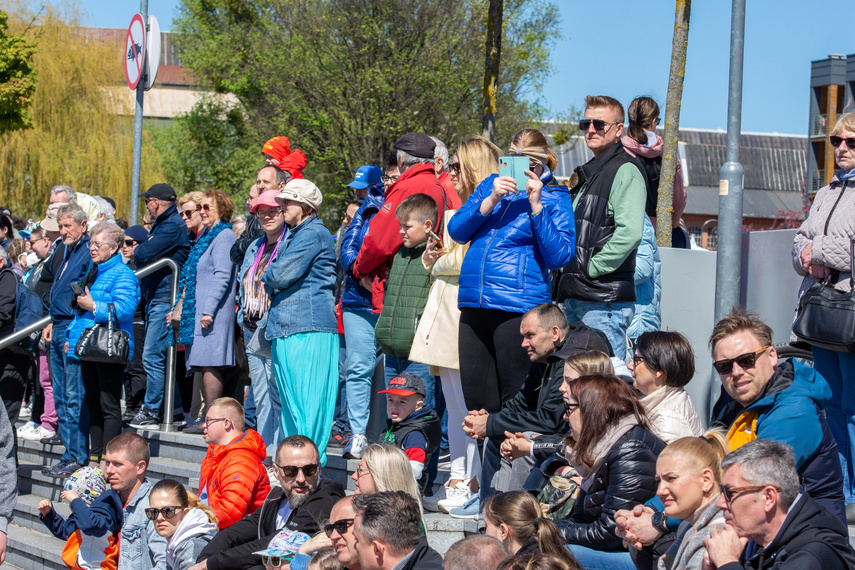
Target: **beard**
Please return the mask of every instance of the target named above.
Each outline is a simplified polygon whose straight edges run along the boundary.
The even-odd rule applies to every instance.
[[[307,502],[311,496],[313,491],[311,487],[307,487],[308,492],[304,493],[294,493],[293,491],[287,494],[289,503],[292,508],[297,508],[301,506]]]

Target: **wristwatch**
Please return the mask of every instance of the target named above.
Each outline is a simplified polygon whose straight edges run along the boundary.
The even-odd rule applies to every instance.
[[[657,511],[653,513],[651,520],[652,526],[658,531],[664,535],[669,534],[670,530],[667,525],[667,517],[663,511]]]

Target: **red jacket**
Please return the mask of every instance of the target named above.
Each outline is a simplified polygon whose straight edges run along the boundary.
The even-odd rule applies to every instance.
[[[353,266],[353,273],[358,278],[369,276],[372,280],[372,312],[377,313],[381,312],[386,277],[394,256],[403,243],[400,234],[400,227],[395,214],[398,205],[409,196],[419,193],[429,194],[437,203],[439,211],[439,224],[442,224],[444,210],[457,209],[461,206],[461,200],[450,185],[451,190],[443,188],[435,175],[433,165],[426,163],[408,168],[387,191],[384,204],[375,216],[371,219],[368,232],[363,241],[357,258]]]
[[[200,496],[206,495],[208,505],[216,512],[219,529],[224,529],[260,507],[270,490],[269,479],[262,461],[266,456],[266,446],[260,435],[252,429],[247,429],[242,436],[225,445],[210,444],[202,466],[200,478]]]

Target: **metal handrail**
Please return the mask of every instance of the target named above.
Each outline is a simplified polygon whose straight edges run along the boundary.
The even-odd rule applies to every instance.
[[[166,361],[163,409],[164,409],[164,420],[160,427],[162,431],[170,432],[177,430],[173,425],[173,416],[175,381],[174,361],[176,348],[174,344],[168,347]],[[135,276],[140,279],[164,268],[169,268],[172,275],[171,299],[175,299],[177,294],[180,268],[172,259],[164,258],[135,271]],[[0,350],[7,347],[37,331],[46,327],[51,321],[50,317],[45,317],[40,320],[19,331],[0,339]]]

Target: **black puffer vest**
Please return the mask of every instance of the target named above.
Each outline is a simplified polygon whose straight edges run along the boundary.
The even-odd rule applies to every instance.
[[[427,447],[425,451],[424,469],[421,477],[418,482],[420,489],[424,491],[428,481],[428,471],[427,467],[432,455],[440,446],[442,437],[441,422],[437,414],[431,409],[427,407],[414,413],[416,417],[411,416],[401,423],[394,423],[387,417],[386,424],[386,432],[381,443],[391,443],[401,447],[408,434],[416,430],[422,433],[427,441]]]
[[[636,250],[632,252],[615,272],[594,278],[588,276],[588,267],[593,256],[598,253],[611,238],[615,230],[614,216],[608,213],[608,202],[614,178],[619,168],[629,162],[638,167],[640,172],[644,172],[643,167],[623,149],[623,144],[619,140],[602,155],[577,168],[579,183],[570,191],[574,198],[579,191],[583,193],[574,207],[576,231],[576,253],[571,263],[564,267],[558,285],[557,297],[560,301],[569,298],[587,301],[602,302],[634,302],[636,298],[634,278]]]

